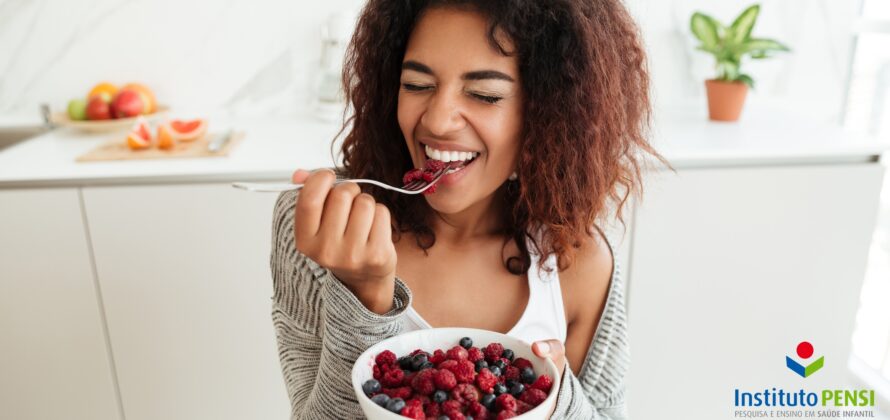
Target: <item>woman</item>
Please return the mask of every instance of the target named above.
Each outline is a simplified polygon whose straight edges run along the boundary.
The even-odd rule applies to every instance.
[[[342,148],[344,163],[340,171],[296,171],[293,182],[306,184],[300,193],[282,193],[275,208],[272,265],[275,294],[273,312],[283,370],[295,418],[345,419],[362,417],[350,384],[351,364],[363,350],[382,339],[418,328],[458,326],[501,331],[533,343],[535,354],[553,359],[564,372],[553,419],[625,418],[623,379],[628,360],[622,287],[611,244],[597,225],[609,218],[611,204],[619,220],[628,195],[640,189],[640,150],[661,158],[646,142],[644,132],[649,113],[644,55],[634,24],[619,0],[551,1],[370,1],[363,11],[350,47],[343,77],[347,97],[355,112]],[[471,161],[462,171],[444,177],[433,194],[410,196],[348,183],[332,186],[336,176],[376,179],[397,186],[406,170],[423,167],[427,159]]]

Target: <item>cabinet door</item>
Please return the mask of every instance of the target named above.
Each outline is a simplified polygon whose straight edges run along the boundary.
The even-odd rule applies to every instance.
[[[652,179],[635,219],[629,299],[629,321],[632,361],[628,387],[629,409],[632,418],[650,419],[659,418],[709,419],[733,417],[734,390],[759,393],[768,388],[817,391],[844,387],[854,319],[866,264],[867,252],[875,222],[883,170],[879,164],[684,170]],[[785,355],[795,356],[797,343],[808,340],[815,347],[815,357],[824,356],[824,368],[804,380],[785,367]]]
[[[77,189],[42,189],[38,190],[0,190],[0,417],[7,419],[120,419],[111,365],[104,332],[98,292],[94,278]]]
[[[103,290],[111,344],[115,354],[124,410],[127,420],[260,419],[289,418],[290,406],[282,378],[271,316],[272,290],[269,257],[273,205],[277,195],[250,193],[220,184],[148,186],[89,188],[84,191],[99,280]]]

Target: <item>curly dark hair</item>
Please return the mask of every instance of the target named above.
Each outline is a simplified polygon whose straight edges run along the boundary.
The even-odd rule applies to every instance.
[[[530,239],[544,263],[546,256],[556,253],[559,270],[569,267],[582,240],[613,212],[624,226],[623,209],[632,193],[642,196],[641,168],[646,162],[641,150],[670,166],[650,145],[646,138],[650,124],[649,82],[645,56],[636,25],[620,0],[511,0],[489,1],[449,0],[370,0],[363,10],[347,52],[342,78],[346,97],[354,112],[344,123],[341,134],[351,125],[342,145],[344,172],[351,177],[378,179],[391,184],[399,184],[403,174],[414,166],[397,119],[397,103],[402,63],[410,34],[421,13],[428,7],[461,7],[483,14],[489,23],[488,41],[500,54],[517,56],[524,102],[516,181],[505,182],[502,195],[506,201],[502,233],[506,244],[513,239],[522,255],[503,259],[504,266],[513,274],[522,274],[531,266],[525,239]],[[365,190],[391,210],[395,233],[412,232],[425,252],[436,242],[428,221],[432,210],[425,199],[370,187]],[[515,47],[509,53],[495,40],[496,29],[508,35]],[[540,228],[540,237],[532,234]]]

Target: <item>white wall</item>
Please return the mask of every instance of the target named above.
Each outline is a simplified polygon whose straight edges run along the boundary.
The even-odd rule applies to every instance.
[[[290,113],[306,107],[313,73],[320,54],[320,25],[332,11],[344,8],[360,9],[363,0],[330,0],[319,2],[302,0],[160,1],[124,1],[0,0],[0,114],[36,112],[38,103],[48,102],[59,109],[71,98],[83,95],[96,81],[107,79],[117,82],[140,80],[154,87],[160,101],[182,110],[206,112],[210,109],[226,108],[239,113]],[[779,38],[793,47],[795,53],[775,60],[754,63],[749,70],[760,84],[752,99],[777,99],[805,107],[806,111],[828,118],[837,117],[843,97],[850,40],[848,29],[858,9],[859,0],[762,0],[762,15],[754,34]],[[650,53],[656,106],[665,107],[680,103],[703,104],[702,80],[710,75],[710,58],[693,50],[687,27],[690,14],[698,8],[728,22],[752,0],[627,0],[644,31]]]

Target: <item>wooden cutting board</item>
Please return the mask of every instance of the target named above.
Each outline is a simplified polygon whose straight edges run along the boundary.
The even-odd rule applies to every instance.
[[[220,150],[214,153],[207,149],[210,141],[223,133],[209,133],[201,138],[191,142],[180,142],[171,150],[162,150],[155,147],[139,150],[132,150],[127,146],[125,136],[119,139],[114,139],[100,145],[75,159],[79,162],[111,161],[124,160],[157,159],[215,157],[227,156],[245,137],[245,132],[235,131],[230,141]]]

